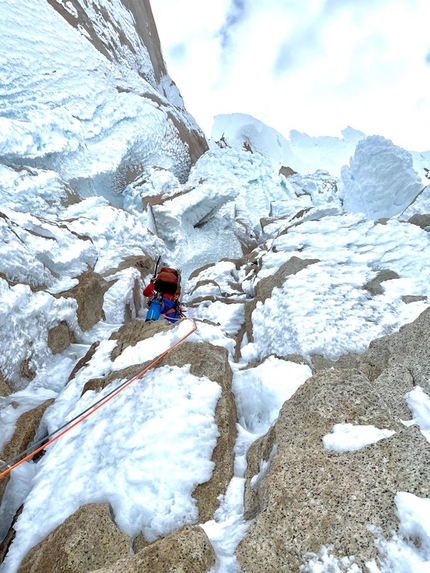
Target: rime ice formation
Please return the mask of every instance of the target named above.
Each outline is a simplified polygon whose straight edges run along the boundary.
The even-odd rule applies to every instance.
[[[360,141],[357,146],[349,167],[345,166],[342,170],[342,177],[344,185],[343,197],[345,210],[351,212],[364,212],[368,218],[375,219],[400,215],[414,200],[423,187],[417,172],[413,168],[412,156],[407,152],[381,136],[373,136]]]

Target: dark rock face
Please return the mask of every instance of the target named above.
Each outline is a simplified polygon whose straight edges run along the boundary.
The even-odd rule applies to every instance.
[[[317,355],[311,357],[314,374],[283,406],[277,420],[266,435],[257,440],[249,449],[245,493],[245,518],[254,520],[237,550],[237,558],[244,573],[298,571],[309,553],[318,553],[322,545],[333,544],[333,551],[339,558],[352,555],[359,567],[378,556],[370,526],[376,526],[386,538],[398,528],[394,499],[398,491],[405,491],[421,497],[430,497],[430,445],[416,426],[406,427],[400,422],[411,418],[404,396],[418,384],[423,385],[430,376],[428,349],[430,345],[430,308],[397,333],[372,342],[366,353],[345,355],[335,363]],[[215,561],[213,549],[201,527],[190,525],[152,544],[135,540],[136,555],[131,557],[122,550],[128,543],[116,529],[112,548],[104,545],[103,534],[93,532],[99,525],[78,527],[89,527],[88,541],[74,545],[79,536],[67,521],[54,532],[59,546],[53,564],[46,548],[53,542],[49,536],[27,556],[20,569],[26,573],[44,571],[91,571],[97,568],[100,573],[159,571],[207,572]],[[210,480],[198,486],[193,494],[198,503],[200,523],[212,519],[218,505],[218,497],[224,493],[233,475],[237,414],[231,387],[232,375],[226,349],[206,343],[183,342],[156,365],[190,366],[190,372],[196,376],[206,376],[220,385],[223,390],[215,413],[220,435],[212,458],[215,468]],[[394,432],[390,437],[356,451],[338,452],[324,449],[323,438],[338,423],[374,426]],[[111,356],[112,361],[127,348],[173,326],[163,322],[146,323],[139,319],[125,324],[110,337],[118,343]],[[283,266],[281,272],[257,284],[256,297],[265,300],[285,279],[286,274],[311,262],[295,259]],[[89,381],[85,389],[98,390],[116,379],[134,376],[144,365],[132,365],[127,371],[113,372],[104,378]],[[99,547],[95,553],[99,561],[90,563],[86,543]],[[97,342],[79,364],[78,369],[90,361],[97,347]],[[298,363],[305,361],[299,355],[288,357]],[[266,461],[269,469],[262,471],[262,461]]]
[[[58,325],[52,328],[48,332],[48,344],[53,354],[62,353],[71,343],[75,342],[75,338],[73,333],[70,329],[66,321],[61,321]]]
[[[0,372],[0,397],[8,396],[12,391],[11,389],[6,383],[4,379],[4,377],[1,371]]]
[[[279,174],[280,174],[286,177],[286,178],[297,173],[297,172],[288,166],[282,166],[279,170]]]
[[[173,572],[180,573],[207,573],[215,563],[215,553],[203,529],[198,526],[185,526],[166,538],[161,539],[139,551],[136,555],[121,560],[112,566],[97,570],[92,573],[138,573],[142,572],[161,573]]]
[[[74,297],[78,304],[77,316],[79,325],[82,330],[88,330],[104,318],[103,305],[104,295],[110,286],[101,275],[92,271],[89,271],[78,278],[79,284],[68,292],[61,293],[63,297]]]
[[[16,456],[28,448],[35,436],[35,434],[45,410],[52,404],[54,400],[50,399],[37,407],[26,412],[19,417],[13,434],[11,438],[6,444],[0,454],[0,459],[7,461]],[[9,475],[0,479],[0,504],[9,479]]]
[[[427,386],[426,382],[430,375],[430,362],[429,358],[430,338],[430,309],[426,309],[415,321],[400,328],[399,332],[388,336],[382,337],[371,342],[368,349],[361,357],[362,362],[384,369],[390,366],[399,365],[406,367],[412,376],[414,385],[422,385],[425,389]]]
[[[408,221],[408,222],[415,225],[427,230],[427,227],[430,227],[430,214],[423,214],[415,213]]]
[[[338,453],[312,449],[303,449],[288,445],[285,438],[273,460],[269,475],[257,486],[260,497],[261,511],[238,548],[237,553],[243,573],[266,571],[275,572],[298,571],[306,552],[318,553],[322,545],[333,544],[335,554],[341,557],[354,555],[358,566],[363,566],[366,560],[378,557],[373,535],[368,529],[369,525],[377,526],[388,536],[397,526],[394,498],[398,491],[408,491],[422,497],[428,497],[430,446],[416,427],[401,430],[394,436],[356,452]],[[415,459],[417,454],[420,458],[417,468]]]
[[[45,573],[49,572],[64,573],[85,573],[112,563],[129,554],[129,537],[120,531],[113,522],[110,513],[110,508],[108,504],[89,504],[81,507],[63,523],[52,532],[40,543],[27,554],[19,569],[19,573]]]
[[[378,554],[369,526],[376,526],[387,539],[398,527],[394,498],[398,491],[405,491],[424,498],[430,495],[430,445],[416,426],[405,428],[401,421],[410,420],[411,415],[404,396],[418,384],[427,387],[424,383],[430,376],[428,356],[430,324],[430,312],[428,308],[413,323],[403,326],[398,333],[375,340],[364,354],[343,356],[336,364],[313,355],[314,375],[283,405],[278,419],[266,435],[254,442],[249,451],[245,497],[245,517],[254,521],[236,551],[243,573],[298,571],[307,554],[317,554],[323,545],[333,544],[333,552],[337,557],[354,556],[356,565],[363,567],[366,561],[377,558]],[[395,432],[392,436],[356,451],[338,452],[324,449],[322,438],[338,423],[369,425]],[[263,459],[270,464],[266,473],[260,472]]]
[[[72,380],[79,371],[81,369],[88,364],[95,353],[101,342],[97,341],[92,344],[85,355],[77,362],[75,366],[72,370],[69,376],[68,381]]]
[[[380,283],[386,281],[400,278],[398,274],[390,270],[386,269],[379,272],[375,278],[371,281],[366,284],[363,288],[369,291],[373,296],[383,294],[384,290]]]
[[[33,441],[43,415],[46,409],[55,401],[51,399],[31,410],[26,412],[19,417],[13,434],[0,453],[0,465],[10,460],[28,448]],[[17,511],[10,528],[5,538],[0,542],[0,563],[2,563],[9,548],[15,537],[15,532],[13,525],[22,510],[21,506]],[[10,474],[0,478],[0,505],[1,505],[8,484],[10,480]],[[7,523],[6,527],[10,526]]]
[[[10,547],[16,536],[16,532],[14,527],[16,522],[18,518],[22,513],[23,505],[21,505],[14,517],[10,528],[8,532],[3,540],[0,544],[0,563],[3,563],[6,555]],[[2,478],[5,480],[7,478]]]

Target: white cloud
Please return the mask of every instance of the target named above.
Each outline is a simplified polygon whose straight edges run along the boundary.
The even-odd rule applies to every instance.
[[[383,135],[409,150],[430,149],[430,117],[427,112],[430,102],[430,75],[428,25],[430,18],[430,3],[426,0],[369,1],[309,0],[302,1],[268,0],[263,3],[256,0],[226,0],[201,3],[195,1],[153,0],[152,5],[168,69],[181,91],[188,109],[209,136],[215,114],[236,112],[247,113],[265,122],[287,136],[291,128],[313,135],[338,135],[348,124],[367,133]]]

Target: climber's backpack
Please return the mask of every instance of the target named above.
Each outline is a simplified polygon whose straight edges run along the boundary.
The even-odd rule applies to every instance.
[[[180,290],[179,284],[180,280],[178,271],[175,269],[167,267],[162,267],[159,272],[154,282],[154,289],[158,292],[164,294],[174,295],[179,294]]]

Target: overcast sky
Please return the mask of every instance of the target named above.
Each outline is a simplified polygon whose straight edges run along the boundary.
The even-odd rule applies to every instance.
[[[379,134],[410,150],[430,150],[430,0],[150,0],[169,73],[181,91],[186,107],[209,137],[214,115],[225,113],[247,113],[275,128],[288,138],[291,128],[313,135],[340,135],[340,130],[349,125],[370,135]]]

